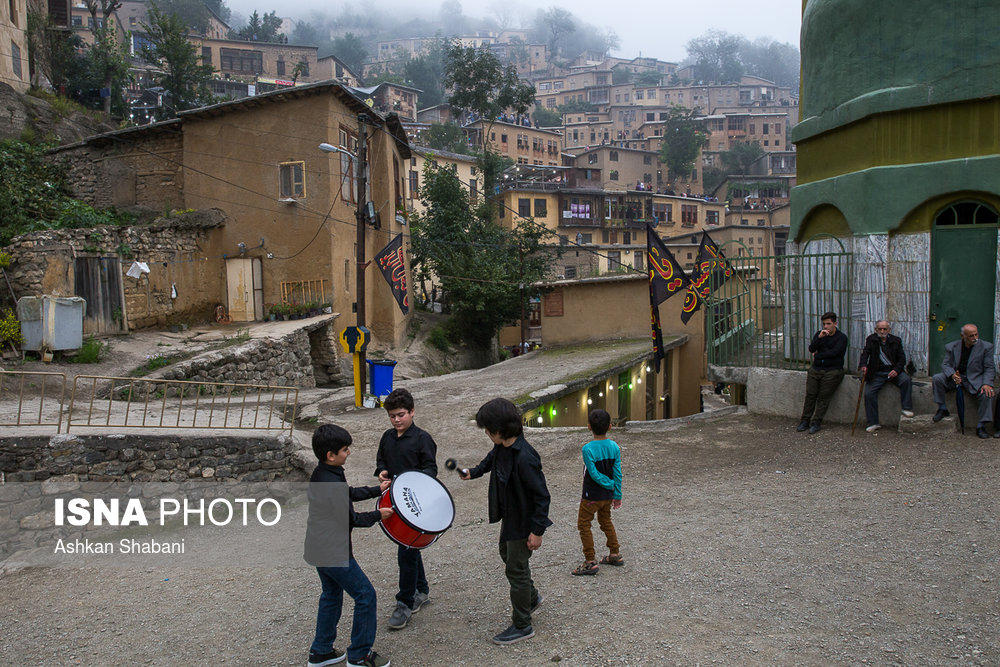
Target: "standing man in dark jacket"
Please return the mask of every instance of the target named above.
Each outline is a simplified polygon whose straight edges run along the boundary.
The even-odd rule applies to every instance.
[[[530,554],[541,546],[543,533],[552,523],[548,517],[550,499],[538,454],[524,438],[520,411],[508,399],[496,398],[483,405],[476,415],[476,424],[484,430],[495,446],[477,467],[461,470],[461,478],[467,480],[480,477],[487,472],[491,472],[488,493],[488,514],[490,523],[501,522],[499,551],[509,583],[513,625],[493,638],[495,644],[511,644],[534,636],[530,615],[543,601],[534,585],[529,566]]]
[[[822,329],[814,335],[808,349],[812,353],[813,362],[808,371],[806,392],[801,419],[796,431],[804,431],[808,429],[810,434],[818,432],[834,393],[842,381],[845,374],[844,365],[844,358],[848,345],[848,337],[837,329],[837,313],[828,312],[821,315]]]
[[[886,320],[879,320],[875,325],[875,332],[867,337],[859,362],[859,370],[865,377],[866,386],[864,394],[866,414],[868,423],[866,431],[873,432],[880,428],[878,402],[878,392],[888,382],[895,382],[900,389],[901,409],[903,417],[913,417],[911,379],[904,369],[906,361],[901,339],[891,334],[891,324]]]

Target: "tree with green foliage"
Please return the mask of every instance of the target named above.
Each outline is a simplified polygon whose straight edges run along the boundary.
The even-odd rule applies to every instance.
[[[133,219],[112,209],[101,211],[70,197],[64,166],[53,162],[46,153],[51,146],[8,140],[0,143],[0,162],[5,166],[0,172],[0,246],[8,245],[15,236],[34,231],[57,228],[131,224]]]
[[[744,74],[754,75],[774,82],[778,85],[797,90],[799,82],[800,56],[798,48],[794,44],[781,43],[769,38],[760,38],[751,42],[744,37],[716,30],[712,30],[701,36],[688,42],[686,46],[688,53],[685,63],[694,66],[694,80],[699,81],[713,81],[719,83],[737,83]]]
[[[235,32],[233,38],[238,40],[275,43],[282,41],[280,30],[283,20],[277,16],[275,10],[265,14],[261,17],[255,9],[250,17],[247,24]]]
[[[122,85],[115,86],[116,82],[123,83],[127,80],[129,63],[127,48],[118,39],[113,23],[115,13],[121,6],[121,0],[83,0],[94,24],[94,44],[88,49],[91,72],[101,83],[100,88],[108,92],[108,95],[102,96],[103,102],[102,108],[106,115],[110,115],[113,101],[112,95],[121,93]]]
[[[405,84],[415,87],[421,90],[420,98],[421,104],[424,108],[435,106],[446,101],[446,91],[443,83],[446,71],[446,56],[449,43],[443,39],[435,39],[426,47],[423,53],[406,61],[403,68]]]
[[[462,154],[470,154],[466,135],[462,128],[455,123],[432,123],[425,134],[427,147]]]
[[[333,40],[332,47],[332,54],[344,63],[355,75],[360,77],[364,63],[368,56],[366,45],[366,41],[356,34],[352,32],[347,32],[346,34]]]
[[[480,146],[479,167],[485,197],[484,204],[490,211],[483,214],[488,220],[495,205],[493,197],[502,170],[503,158],[489,146],[488,138],[494,124],[501,113],[511,112],[517,115],[524,114],[533,102],[535,90],[533,86],[521,82],[513,65],[503,65],[492,52],[483,48],[465,47],[454,41],[448,48],[446,58],[444,85],[453,91],[450,100],[451,106],[473,112],[483,123]]]
[[[709,135],[705,130],[704,121],[697,117],[701,114],[698,108],[690,109],[674,104],[668,112],[668,116],[664,123],[664,129],[660,152],[659,161],[667,166],[671,180],[690,175],[693,169],[700,150],[708,144]]]
[[[104,114],[111,115],[113,107],[123,113],[125,108],[123,92],[126,86],[131,80],[131,60],[127,44],[119,40],[112,18],[107,20],[93,31],[94,43],[86,52],[91,79],[100,82],[102,105]]]
[[[30,59],[34,66],[33,85],[40,88],[45,84],[37,78],[45,79],[56,91],[62,86],[70,87],[72,81],[85,77],[88,64],[86,57],[80,54],[85,48],[85,44],[78,33],[67,34],[48,14],[34,9],[29,9],[27,16],[27,36]]]
[[[541,127],[561,127],[563,123],[563,115],[558,111],[538,106],[532,113],[533,120]]]
[[[685,45],[693,65],[695,81],[712,82],[722,84],[739,82],[744,72],[744,66],[740,56],[743,38],[717,30],[713,30],[700,37],[691,40]]]
[[[458,178],[454,165],[435,166],[429,162],[425,167],[420,195],[427,210],[413,216],[411,230],[412,256],[418,279],[435,276],[446,294],[458,329],[469,343],[481,349],[490,349],[500,329],[511,321],[519,319],[526,301],[535,291],[521,287],[532,285],[546,274],[550,257],[541,243],[542,226],[523,220],[510,231],[479,215],[480,207],[470,204],[468,192]]]
[[[752,164],[765,154],[765,152],[758,141],[751,142],[732,142],[730,146],[730,150],[720,154],[723,166],[728,174],[747,174]]]
[[[560,113],[586,113],[596,111],[596,106],[592,103],[581,100],[575,100],[558,106],[557,108]]]
[[[531,85],[521,82],[514,65],[503,65],[490,50],[463,46],[458,42],[454,42],[447,48],[444,85],[453,91],[450,100],[451,106],[473,112],[485,125],[482,135],[482,145],[485,152],[490,129],[500,114],[509,111],[515,114],[524,114],[534,100],[535,88]]]
[[[142,51],[142,57],[146,62],[160,66],[161,72],[154,75],[154,80],[165,89],[165,97],[169,100],[168,117],[175,116],[177,112],[210,103],[214,101],[208,85],[214,70],[211,65],[201,63],[201,54],[186,38],[186,26],[176,14],[163,14],[155,3],[151,3],[148,15],[149,22],[142,25],[152,46],[145,46]]]
[[[573,15],[567,10],[556,7],[551,7],[545,10],[538,10],[536,24],[544,27],[548,52],[552,58],[565,57],[578,55],[565,53],[564,39],[575,32],[577,28]]]

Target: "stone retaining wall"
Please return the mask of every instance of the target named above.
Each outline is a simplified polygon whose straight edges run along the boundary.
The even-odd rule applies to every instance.
[[[306,329],[301,329],[279,339],[264,338],[251,340],[239,345],[207,353],[190,360],[177,363],[147,377],[171,380],[186,380],[198,382],[213,382],[314,388],[316,383],[311,352],[310,334]]]
[[[0,562],[16,551],[51,543],[57,539],[83,536],[86,529],[55,525],[53,498],[58,494],[71,497],[106,493],[113,496],[142,497],[144,503],[169,492],[202,497],[222,497],[233,494],[236,485],[263,484],[277,480],[300,480],[304,475],[295,465],[292,453],[299,447],[287,433],[271,435],[247,432],[239,435],[139,434],[85,435],[72,434],[0,438]]]

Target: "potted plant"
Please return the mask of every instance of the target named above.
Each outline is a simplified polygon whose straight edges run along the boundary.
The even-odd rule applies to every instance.
[[[278,318],[284,321],[289,320],[290,309],[288,304],[282,303],[271,305],[270,313],[277,319]]]
[[[327,314],[332,314],[332,303],[326,302],[321,304],[320,308],[321,308],[322,313]]]

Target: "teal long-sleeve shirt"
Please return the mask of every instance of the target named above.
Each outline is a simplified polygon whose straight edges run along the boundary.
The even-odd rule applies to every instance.
[[[620,500],[622,496],[622,478],[620,448],[615,441],[607,439],[589,441],[582,449],[585,468],[582,497],[587,500],[607,500],[611,499]]]

